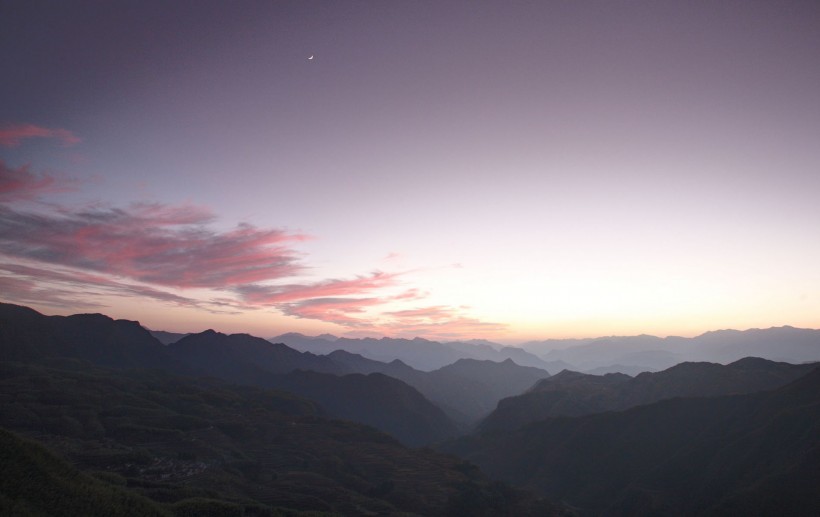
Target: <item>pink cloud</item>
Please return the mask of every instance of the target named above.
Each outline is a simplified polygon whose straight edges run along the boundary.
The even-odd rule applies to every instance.
[[[456,310],[452,308],[444,306],[431,306],[428,307],[404,310],[398,311],[386,312],[387,315],[400,319],[417,319],[440,320],[451,318],[455,315]]]
[[[27,200],[35,198],[41,194],[68,190],[68,182],[43,174],[32,173],[27,165],[16,168],[8,166],[4,161],[0,159],[0,201],[6,201]]]
[[[399,294],[391,297],[392,300],[401,301],[405,301],[418,300],[428,297],[429,293],[420,290],[416,288],[410,288]]]
[[[295,284],[276,286],[244,285],[237,289],[247,302],[257,304],[276,304],[308,299],[360,295],[395,285],[399,273],[388,273],[376,271],[368,275],[346,280],[336,279],[331,279],[309,284]]]
[[[286,281],[306,269],[292,244],[307,237],[277,229],[261,229],[245,223],[221,232],[211,228],[216,219],[209,210],[194,206],[176,206],[142,203],[123,208],[75,208],[50,206],[51,213],[26,211],[0,204],[0,254],[11,260],[0,266],[0,287],[4,298],[23,303],[38,303],[68,307],[91,307],[114,296],[135,297],[214,312],[235,312],[273,306],[285,315],[337,324],[348,329],[411,337],[446,338],[467,338],[503,330],[505,326],[468,317],[463,307],[431,306],[397,310],[385,310],[425,298],[430,294],[417,288],[406,288],[397,294],[383,292],[399,286],[399,277],[408,273],[374,271],[351,278],[331,278],[309,283],[270,283]],[[11,168],[0,160],[0,200],[35,199],[40,193],[62,189],[65,185],[50,176],[33,174],[27,167]],[[202,288],[222,292],[226,297],[190,298],[162,288]]]
[[[373,325],[368,319],[359,315],[363,314],[367,308],[378,306],[384,303],[381,299],[373,298],[316,298],[294,303],[284,304],[278,307],[284,314],[300,318],[313,319],[349,327],[365,327]]]
[[[23,140],[33,138],[54,138],[60,140],[64,146],[70,146],[80,143],[81,139],[68,130],[47,128],[31,124],[19,124],[15,125],[10,125],[0,128],[0,145],[7,147],[15,147],[20,145]]]
[[[0,274],[7,273],[14,277],[0,277],[0,284],[11,288],[2,290],[4,298],[18,302],[28,303],[32,302],[52,305],[105,306],[91,300],[98,296],[106,296],[141,297],[185,307],[193,307],[216,313],[235,312],[252,308],[222,299],[200,300],[182,296],[148,286],[117,281],[104,275],[64,269],[57,270],[40,268],[22,264],[0,263]]]
[[[432,339],[464,339],[506,331],[507,325],[484,321],[466,316],[462,308],[446,306],[433,306],[394,311],[379,310],[394,299],[390,297],[384,298],[370,297],[368,298],[324,298],[308,299],[293,303],[279,304],[278,308],[286,315],[332,323],[369,335],[379,334],[400,337],[411,337],[422,336]]]
[[[438,305],[382,313],[389,320],[381,325],[381,330],[386,333],[403,336],[423,336],[433,339],[463,339],[501,332],[507,329],[506,325],[493,322],[488,322],[467,316],[463,307],[455,307]]]
[[[66,308],[74,310],[78,308],[96,308],[104,306],[93,301],[83,293],[71,290],[57,289],[52,286],[44,286],[40,283],[32,279],[0,275],[0,291],[4,300],[21,304],[40,304],[49,306]]]
[[[232,230],[218,233],[205,225],[214,218],[208,211],[194,207],[173,207],[143,204],[124,209],[102,209],[79,211],[64,209],[57,216],[16,211],[6,207],[0,207],[0,252],[9,256],[113,275],[147,283],[180,288],[228,288],[251,283],[289,277],[302,270],[297,261],[297,253],[286,244],[304,237],[279,230],[261,229],[242,223]]]

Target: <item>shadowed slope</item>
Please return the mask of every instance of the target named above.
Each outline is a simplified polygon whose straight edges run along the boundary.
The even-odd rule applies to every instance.
[[[211,330],[187,336],[168,346],[162,345],[146,330],[135,322],[111,319],[102,315],[83,315],[64,317],[47,317],[24,307],[0,304],[0,349],[4,360],[38,361],[47,363],[58,358],[80,359],[97,365],[121,368],[151,368],[189,375],[206,375],[242,384],[289,389],[322,402],[331,415],[368,424],[400,437],[406,444],[421,445],[451,437],[457,433],[456,427],[440,410],[412,388],[401,381],[381,376],[350,379],[328,374],[295,374],[291,377],[278,377],[298,369],[346,374],[350,369],[328,357],[299,352],[281,344],[276,344],[245,334],[226,335]]]
[[[108,370],[67,361],[70,370],[5,362],[0,363],[0,394],[15,402],[0,405],[0,425],[37,437],[82,468],[99,470],[137,493],[161,503],[180,515],[195,508],[200,516],[219,509],[218,515],[279,515],[274,508],[352,515],[550,515],[558,512],[557,508],[532,496],[489,481],[474,466],[427,449],[410,449],[371,427],[324,418],[314,404],[289,394],[247,386],[231,385],[216,379],[193,379],[177,377],[163,372]]]
[[[624,409],[675,397],[712,396],[749,393],[777,388],[798,378],[813,369],[814,365],[796,365],[775,362],[757,358],[747,358],[728,365],[709,363],[682,363],[661,372],[644,372],[633,379],[621,373],[598,376],[565,371],[540,382],[527,393],[502,400],[495,411],[479,425],[481,431],[511,430],[527,423],[557,416],[579,416],[604,411]]]
[[[70,316],[45,316],[29,308],[8,304],[0,304],[0,360],[36,361],[56,357],[68,357],[88,361],[95,364],[119,368],[162,368],[183,370],[182,366],[169,356],[164,346],[137,322],[125,320],[115,320],[100,314],[81,314]]]
[[[448,443],[442,449],[472,460],[493,476],[537,490],[551,498],[561,499],[591,514],[632,515],[675,515],[745,513],[756,515],[816,515],[820,508],[820,472],[817,461],[820,456],[820,369],[815,369],[804,377],[778,390],[747,395],[669,400],[616,413],[603,413],[576,418],[552,418],[509,432],[486,433]]]
[[[327,356],[359,373],[382,373],[399,379],[414,387],[426,397],[438,405],[454,420],[466,426],[472,425],[477,420],[491,411],[502,398],[521,393],[538,380],[549,377],[549,373],[539,368],[521,366],[508,359],[502,362],[495,362],[487,360],[461,359],[452,364],[430,372],[423,372],[410,367],[397,359],[387,364],[341,350],[337,350]]]

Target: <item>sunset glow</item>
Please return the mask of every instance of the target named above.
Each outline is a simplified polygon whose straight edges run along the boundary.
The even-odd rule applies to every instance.
[[[28,305],[47,314],[101,312],[162,330],[244,332],[266,337],[293,331],[312,335],[425,337],[431,339],[488,339],[509,344],[533,339],[641,334],[693,336],[712,329],[781,326],[820,328],[820,43],[820,11],[810,3],[646,2],[461,2],[407,3],[215,2],[122,5],[82,2],[17,4],[0,9],[0,67],[9,77],[0,84],[0,301]]]

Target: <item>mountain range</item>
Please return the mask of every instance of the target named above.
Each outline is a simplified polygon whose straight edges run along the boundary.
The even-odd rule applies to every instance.
[[[816,364],[790,364],[756,356],[721,362],[685,361],[661,368],[664,361],[707,354],[724,358],[752,350],[808,360],[819,350],[816,331],[786,328],[708,333],[666,350],[656,346],[684,338],[610,338],[579,343],[543,354],[539,364],[561,365],[559,355],[588,366],[600,351],[598,375],[564,369],[552,376],[543,367],[519,365],[511,358],[485,359],[480,354],[511,353],[493,342],[440,343],[424,340],[349,340],[328,335],[316,337],[335,350],[316,354],[245,334],[228,335],[210,330],[194,334],[150,332],[136,322],[92,314],[47,317],[26,307],[0,304],[0,428],[4,469],[11,474],[0,483],[0,513],[28,515],[305,515],[330,514],[353,515],[817,515],[820,509],[820,370]],[[422,370],[398,358],[382,361],[345,350],[350,343],[385,346],[379,351],[386,360],[402,346],[456,355],[452,363]],[[629,361],[652,362],[658,371],[646,371]],[[634,377],[620,372],[631,367]]]
[[[500,363],[487,360],[459,359],[454,363],[430,372],[417,370],[396,359],[389,363],[372,360],[338,349],[327,356],[359,373],[382,373],[401,380],[414,387],[426,397],[440,407],[456,422],[469,427],[493,410],[502,398],[522,393],[537,381],[550,376],[548,372],[539,368],[520,366],[508,359]]]
[[[797,363],[820,361],[820,330],[795,328],[786,326],[762,329],[710,331],[692,338],[671,336],[664,338],[646,335],[623,337],[610,337],[574,340],[547,340],[522,343],[522,348],[538,356],[546,362],[563,361],[571,365],[568,369],[593,373],[604,373],[600,369],[608,368],[611,372],[613,365],[620,365],[624,369],[616,369],[622,373],[635,374],[635,368],[655,372],[685,361],[713,362],[725,364],[750,356],[784,362]]]
[[[759,357],[782,362],[798,363],[820,361],[820,330],[802,329],[785,326],[763,329],[711,331],[692,338],[671,336],[664,338],[648,335],[530,341],[514,347],[481,340],[462,342],[438,342],[421,339],[367,338],[355,339],[324,335],[312,337],[297,333],[290,333],[270,338],[272,342],[283,343],[295,349],[326,355],[336,350],[343,350],[383,362],[390,362],[397,359],[419,370],[432,371],[464,358],[500,362],[509,358],[519,365],[537,367],[554,374],[565,369],[598,375],[619,372],[634,376],[640,373],[663,370],[681,362],[712,362],[726,364],[745,357]]]
[[[556,417],[534,422],[511,431],[481,433],[447,443],[439,448],[475,462],[488,474],[569,504],[584,515],[817,515],[820,510],[820,390],[820,368],[814,367],[808,374],[778,389],[751,394],[710,397],[674,398],[617,412],[603,412],[575,418]]]
[[[744,394],[774,389],[793,381],[813,370],[817,364],[795,365],[748,357],[729,364],[684,362],[656,373],[644,372],[633,378],[624,374],[614,373],[598,376],[565,370],[554,376],[540,381],[524,394],[501,400],[494,412],[481,422],[479,429],[483,431],[514,430],[528,423],[559,416],[578,416],[608,411],[616,411],[677,397],[696,397]]]
[[[136,322],[112,319],[101,315],[44,316],[28,308],[3,304],[0,309],[0,426],[31,437],[71,462],[71,467],[41,447],[0,430],[4,445],[4,481],[0,486],[0,508],[13,514],[34,515],[301,515],[305,512],[324,512],[329,515],[565,515],[573,513],[562,506],[486,478],[472,464],[425,449],[411,449],[373,427],[350,421],[373,421],[406,443],[424,443],[452,435],[454,428],[443,412],[406,383],[379,373],[342,375],[298,369],[307,366],[340,372],[348,371],[330,358],[303,353],[247,335],[229,336],[212,331],[191,335],[164,346]],[[5,478],[13,471],[27,481],[25,486]],[[42,491],[55,497],[37,497]]]
[[[79,359],[105,367],[162,369],[190,376],[211,376],[237,383],[284,389],[318,401],[330,415],[371,425],[393,435],[409,445],[423,445],[454,436],[490,412],[502,398],[521,393],[549,373],[538,368],[518,366],[509,359],[501,363],[463,359],[433,372],[416,370],[398,361],[383,363],[340,351],[326,356],[295,350],[285,345],[245,334],[228,335],[209,330],[196,334],[186,334],[178,340],[165,345],[136,322],[112,319],[102,315],[45,316],[25,307],[3,304],[0,308],[0,357],[4,360],[43,360],[56,357]]]
[[[499,362],[511,358],[516,364],[549,370],[550,365],[538,357],[518,347],[509,347],[482,340],[467,342],[448,342],[444,343],[420,338],[409,339],[389,338],[340,338],[329,335],[311,337],[296,333],[287,333],[268,339],[272,342],[282,343],[301,351],[325,355],[337,350],[342,350],[358,354],[370,359],[387,362],[397,359],[418,370],[429,371],[437,369],[464,358]]]

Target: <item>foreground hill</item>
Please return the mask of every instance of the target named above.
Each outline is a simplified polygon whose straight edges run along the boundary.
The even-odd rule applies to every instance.
[[[745,395],[703,398],[678,398],[619,412],[608,412],[576,418],[553,418],[530,424],[514,431],[486,433],[448,443],[441,449],[474,461],[489,474],[566,502],[588,515],[820,515],[820,397],[820,367],[803,377],[774,391]]]
[[[244,334],[226,335],[211,330],[187,336],[167,346],[163,345],[137,322],[113,319],[97,314],[69,316],[44,316],[28,308],[0,303],[0,358],[6,360],[46,363],[56,358],[79,359],[96,365],[127,369],[136,368],[159,369],[174,373],[195,376],[210,376],[242,384],[286,389],[321,402],[330,415],[372,425],[399,438],[408,445],[422,445],[454,436],[459,429],[442,411],[411,387],[401,381],[383,376],[357,376],[351,379],[326,373],[313,375],[299,374],[287,375],[297,370],[339,373],[350,372],[350,368],[327,357],[299,352],[288,347]]]
[[[0,462],[3,466],[3,474],[0,478],[0,514],[12,516],[72,516],[81,515],[91,517],[131,516],[135,517],[168,516],[172,514],[153,501],[114,484],[93,477],[83,473],[33,440],[26,439],[0,428]]]
[[[814,368],[812,364],[795,365],[770,361],[758,358],[746,358],[727,365],[708,363],[682,363],[661,372],[645,372],[633,378],[619,373],[598,376],[566,371],[538,383],[528,393],[502,400],[494,411],[478,426],[481,431],[513,430],[527,423],[557,416],[580,416],[599,412],[624,409],[675,397],[712,396],[749,393],[773,389],[784,385],[806,374]]]
[[[227,384],[216,379],[190,379],[159,372],[111,370],[93,367],[80,361],[51,361],[51,366],[0,362],[0,425],[19,433],[36,437],[84,471],[98,471],[103,479],[130,491],[136,508],[147,507],[144,497],[177,515],[280,515],[277,509],[326,512],[345,515],[551,515],[559,510],[546,502],[488,480],[472,465],[427,449],[409,449],[371,427],[325,418],[318,405],[285,393]],[[0,504],[8,505],[24,496],[26,487],[15,486],[4,470],[4,487],[10,487]],[[40,467],[23,458],[15,472],[26,472]],[[45,514],[55,514],[59,508],[48,502]],[[64,467],[46,465],[47,475]],[[77,483],[86,484],[84,476]]]

